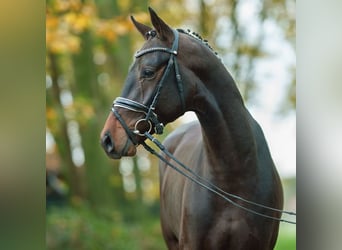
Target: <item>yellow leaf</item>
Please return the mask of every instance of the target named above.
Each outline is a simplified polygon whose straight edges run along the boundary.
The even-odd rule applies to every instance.
[[[69,23],[67,24],[71,25],[75,22],[77,18],[76,13],[72,12],[69,12],[63,16],[64,19],[66,23]]]
[[[107,21],[99,20],[95,26],[95,28],[97,35],[106,39],[110,41],[111,42],[115,41],[115,40],[117,36],[113,29],[112,25],[110,21]]]
[[[121,11],[125,11],[128,10],[129,7],[131,3],[130,4],[130,0],[119,0],[121,1],[117,1],[117,5],[118,4]]]
[[[120,21],[116,21],[113,23],[113,27],[116,34],[121,35],[128,34],[126,33],[132,29],[131,21],[130,23],[128,20],[118,20]]]
[[[54,34],[56,35],[52,35],[52,38],[47,37],[47,39],[50,39],[50,41],[48,40],[47,46],[49,50],[53,53],[59,54],[66,53],[76,53],[79,51],[80,47],[80,38],[76,36],[67,34],[59,33]]]
[[[83,15],[78,15],[76,19],[73,23],[72,27],[75,32],[80,33],[85,30],[85,29],[89,27],[90,21],[88,17]]]
[[[76,36],[69,36],[67,39],[67,47],[70,52],[75,53],[79,52],[80,48],[80,38]]]
[[[70,1],[66,0],[57,0],[53,3],[55,3],[54,8],[57,11],[62,12],[67,11],[70,7]]]
[[[47,107],[46,110],[46,116],[47,120],[56,120],[57,118],[57,114],[53,108],[51,108]]]
[[[145,12],[138,12],[140,13],[133,14],[134,18],[140,22],[144,23],[149,22],[149,15]]]
[[[59,24],[58,18],[55,16],[47,15],[46,18],[46,29],[54,29],[58,27],[58,22]]]

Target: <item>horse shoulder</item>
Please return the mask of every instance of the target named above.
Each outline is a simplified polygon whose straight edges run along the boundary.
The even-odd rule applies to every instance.
[[[201,129],[200,125],[198,121],[194,121],[189,123],[182,125],[175,130],[169,134],[163,142],[163,144],[168,151],[172,154],[179,160],[186,165],[190,162],[193,157],[195,152],[198,151],[198,147],[201,147],[201,142],[202,138]],[[162,180],[166,171],[170,169],[165,163],[161,161],[159,165],[160,165],[160,176]],[[167,157],[166,157],[169,162],[171,160]],[[192,165],[190,163],[190,168]]]
[[[198,121],[192,121],[194,122],[187,123],[179,127],[167,136],[163,143],[163,144],[167,149],[167,150],[173,154],[175,154],[175,153],[179,155],[180,152],[189,153],[194,147],[192,146],[196,145],[201,142],[202,138],[201,127]],[[183,151],[185,148],[186,152]]]
[[[161,221],[164,238],[167,239],[168,245],[175,241],[175,239],[180,240],[182,233],[183,224],[186,220],[186,211],[183,209],[188,206],[183,203],[188,203],[187,194],[188,193],[185,189],[187,179],[166,165],[164,162],[160,161],[160,188],[161,208]],[[198,122],[192,122],[181,126],[168,135],[163,144],[169,152],[173,154],[176,158],[189,167],[196,165],[189,162],[197,158],[196,153],[201,145],[202,136],[201,133],[201,128]]]

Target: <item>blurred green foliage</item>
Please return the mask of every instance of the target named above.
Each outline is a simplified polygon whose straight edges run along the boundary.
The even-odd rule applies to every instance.
[[[96,213],[92,208],[85,204],[74,206],[68,206],[60,208],[56,207],[49,208],[47,211],[46,227],[47,249],[54,250],[118,250],[162,250],[166,248],[161,232],[158,214],[155,209],[143,207],[133,210],[126,210],[125,214],[112,210],[108,210],[105,215]],[[281,224],[279,235],[275,250],[285,250],[296,249],[296,230],[293,225]]]
[[[148,210],[144,207],[139,208],[139,213],[136,215],[136,211],[126,210],[125,214],[111,210],[104,214],[98,214],[88,206],[83,204],[76,206],[68,206],[61,208],[52,207],[47,210],[47,229],[46,233],[47,241],[47,248],[53,250],[75,250],[86,250],[90,249],[95,250],[131,250],[135,249],[144,250],[159,250],[166,249],[161,233],[160,225],[158,217],[154,210]]]
[[[289,250],[296,249],[296,227],[293,225],[285,224],[281,224],[280,228],[279,235],[276,245],[274,249],[277,250]]]

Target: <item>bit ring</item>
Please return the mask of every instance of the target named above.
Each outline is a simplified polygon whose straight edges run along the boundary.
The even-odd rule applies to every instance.
[[[141,132],[138,128],[139,124],[141,125],[142,122],[146,122],[148,124],[149,128],[147,131],[149,133],[151,132],[152,128],[152,124],[150,120],[142,119],[141,119],[137,121],[135,125],[133,133],[140,136],[145,136],[144,133],[146,132],[142,133]]]

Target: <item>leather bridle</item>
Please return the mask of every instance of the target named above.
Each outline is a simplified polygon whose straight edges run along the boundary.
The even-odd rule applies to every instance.
[[[178,52],[179,34],[177,30],[172,29],[174,36],[174,40],[171,48],[159,47],[155,47],[149,48],[142,50],[136,52],[135,59],[149,53],[160,52],[171,54],[169,59],[165,70],[159,82],[156,86],[152,100],[149,106],[130,99],[122,97],[119,97],[114,100],[112,107],[112,111],[115,116],[121,124],[125,130],[133,144],[138,145],[135,135],[144,136],[144,132],[150,132],[153,128],[156,134],[162,134],[163,132],[164,125],[158,120],[158,116],[155,112],[156,106],[163,87],[166,80],[171,70],[172,66],[174,67],[177,85],[183,110],[185,113],[185,103],[183,89],[183,85],[176,56],[177,56]],[[144,118],[140,119],[135,123],[134,130],[130,129],[115,108],[119,107],[138,113],[142,113],[146,116]],[[149,31],[147,35],[154,37],[157,33],[154,31]],[[144,125],[148,127],[147,131],[141,131],[138,129]]]
[[[157,134],[162,134],[164,126],[158,119],[158,115],[154,112],[164,83],[173,65],[175,70],[177,85],[183,110],[185,113],[185,104],[182,81],[177,60],[179,35],[177,30],[172,30],[174,34],[174,40],[171,48],[158,47],[154,47],[138,51],[135,55],[136,59],[148,53],[159,52],[169,53],[170,55],[167,66],[161,79],[155,89],[155,93],[149,106],[123,97],[119,97],[114,100],[112,107],[112,112],[121,124],[128,136],[134,145],[142,144],[144,148],[152,154],[156,156],[162,161],[176,171],[200,186],[230,203],[246,211],[265,218],[278,221],[292,224],[296,224],[295,221],[278,218],[273,216],[258,212],[256,209],[249,208],[236,202],[232,198],[253,206],[265,209],[271,211],[296,216],[296,212],[287,211],[270,207],[248,200],[236,195],[226,192],[209,181],[196,173],[177,159],[155,138],[150,133],[153,128]],[[135,112],[145,114],[144,118],[138,120],[135,124],[134,130],[131,130],[116,109],[118,107],[123,108]],[[137,140],[136,135],[145,137],[155,144],[164,154],[175,162],[175,164],[170,161],[164,156],[158,153],[143,141],[139,143]],[[140,131],[138,126],[143,123],[147,124],[148,128],[146,131]],[[155,31],[149,31],[149,36],[154,36],[156,35]]]

